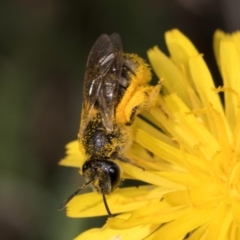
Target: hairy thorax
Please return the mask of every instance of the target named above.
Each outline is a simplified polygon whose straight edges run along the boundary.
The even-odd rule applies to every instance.
[[[131,142],[131,128],[125,125],[115,123],[114,130],[108,133],[103,125],[100,114],[96,114],[91,120],[88,124],[84,132],[82,139],[80,141],[84,147],[86,154],[92,158],[98,160],[102,159],[106,159],[113,160],[118,155],[120,155],[127,150]]]

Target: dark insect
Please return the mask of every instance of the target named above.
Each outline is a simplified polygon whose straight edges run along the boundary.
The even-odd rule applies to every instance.
[[[124,156],[124,153],[128,150],[131,145],[132,140],[131,133],[131,126],[135,117],[143,107],[149,107],[151,101],[158,93],[160,89],[160,84],[154,87],[143,87],[151,78],[151,74],[147,65],[141,58],[134,54],[123,54],[120,36],[116,33],[109,36],[104,34],[99,37],[93,46],[89,55],[84,79],[83,96],[83,101],[80,128],[78,136],[80,144],[83,146],[87,159],[82,168],[82,172],[86,182],[83,186],[76,190],[59,208],[59,210],[63,209],[70,200],[84,188],[91,184],[95,190],[103,196],[103,202],[110,218],[112,215],[108,206],[105,195],[110,194],[115,188],[119,186],[121,175],[121,171],[116,161],[120,161],[131,164],[138,167],[135,163]]]

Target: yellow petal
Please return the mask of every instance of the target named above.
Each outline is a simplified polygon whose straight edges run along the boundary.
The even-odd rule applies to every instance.
[[[124,172],[133,177],[136,179],[149,183],[154,185],[161,186],[166,187],[164,188],[183,189],[184,187],[182,185],[172,182],[159,176],[154,172],[156,171],[151,171],[145,170],[145,171],[137,167],[134,167],[129,164],[125,163],[121,163],[122,169],[123,167]]]
[[[155,235],[154,240],[164,239],[165,240],[170,240],[183,239],[187,233],[195,229],[205,223],[209,221],[210,218],[214,211],[214,208],[189,208],[178,218],[176,220],[166,224],[156,231]]]
[[[180,66],[183,65],[187,65],[188,63],[188,59],[197,55],[198,55],[198,51],[188,38],[178,30],[176,29],[174,29],[174,30],[166,32],[165,37],[166,43],[171,56],[175,63]]]
[[[166,32],[165,37],[166,43],[171,56],[171,57],[184,76],[184,80],[188,83],[188,86],[192,86],[185,89],[186,93],[184,94],[188,93],[191,100],[193,106],[198,106],[198,98],[195,94],[195,91],[193,91],[194,87],[194,83],[190,75],[188,64],[189,64],[189,59],[198,55],[199,55],[198,51],[188,38],[178,30],[174,28],[174,30]],[[188,102],[185,103],[190,107],[192,105],[188,105]],[[175,82],[172,82],[172,84],[175,84],[176,80],[175,78]]]
[[[205,239],[204,236],[206,233],[206,229],[208,228],[208,224],[205,224],[201,226],[194,231],[193,234],[191,234],[188,240],[201,240]]]
[[[234,153],[233,160],[234,158],[237,163],[238,159],[238,158],[240,154],[240,133],[239,135],[240,131],[240,108],[238,108],[237,111],[236,124],[235,128],[233,132],[233,141],[232,148],[236,150],[235,151]]]
[[[215,56],[219,69],[220,67],[220,44],[223,39],[227,37],[227,33],[226,35],[223,31],[220,30],[217,30],[214,34],[214,39],[213,44],[214,42],[213,47]]]
[[[140,187],[135,187],[123,188],[115,190],[112,194],[106,197],[108,205],[110,209],[113,214],[131,211],[139,208],[144,206],[153,199],[160,199],[167,189],[157,187],[149,186],[142,186]],[[73,198],[67,205],[67,216],[75,218],[80,217],[90,217],[107,215],[107,213],[102,200],[102,195],[95,192],[91,192],[93,193],[81,194]]]
[[[227,34],[221,31],[217,31],[214,36],[214,49],[218,64],[221,72],[224,79],[224,84],[226,112],[231,128],[233,128],[236,122],[238,123],[234,116],[236,116],[236,105],[239,101],[239,88],[238,81],[236,81],[237,76],[238,78],[239,67],[238,63],[240,58],[240,34],[239,32],[232,34]]]
[[[238,173],[238,174],[233,182],[234,183],[236,184],[231,184],[231,181],[230,183],[230,188],[232,189],[229,189],[231,197],[231,199],[232,209],[234,222],[236,222],[239,226],[240,222],[240,207],[239,190],[239,178],[240,168],[240,164],[239,162],[235,173],[235,174]]]
[[[191,76],[195,85],[202,102],[202,106],[208,106],[209,104],[213,105],[213,108],[217,111],[224,117],[224,113],[222,105],[220,99],[219,95],[214,92],[213,89],[215,88],[212,77],[209,71],[207,66],[202,57],[202,55],[197,55],[199,56],[194,57],[189,60],[189,65]],[[212,120],[210,115],[207,115],[207,127],[208,125],[210,130],[216,137],[216,130],[214,122],[210,120]],[[228,129],[229,140],[230,138],[230,129]],[[225,118],[225,126],[228,127],[228,125]]]
[[[190,201],[188,192],[185,190],[181,190],[179,191],[175,191],[167,193],[164,196],[164,198],[168,204],[169,203],[171,206],[175,207],[184,206],[190,206]]]
[[[231,225],[229,233],[229,240],[233,240],[240,239],[240,228],[239,224],[237,224],[233,222]]]
[[[164,201],[160,201],[156,199],[155,201],[149,202],[149,204],[142,208],[132,212],[130,216],[127,218],[123,218],[122,215],[116,216],[115,218],[109,219],[108,220],[108,226],[112,228],[121,230],[122,229],[130,228],[134,227],[138,225],[150,224],[154,224],[158,223],[159,225],[162,223],[169,222],[174,220],[178,217],[185,211],[185,207],[173,207],[169,204]]]
[[[121,231],[109,228],[107,224],[101,228],[89,230],[81,234],[73,240],[90,240],[94,239],[111,240],[141,240],[147,237],[153,233],[158,227],[160,225],[152,224],[142,225],[132,228],[126,229]],[[124,214],[120,216],[123,218],[126,218],[130,215],[128,214]]]
[[[136,119],[133,126],[134,130],[134,135],[136,135],[136,133],[139,129],[143,130],[156,138],[165,142],[166,143],[170,144],[168,145],[172,145],[176,146],[176,143],[168,136],[164,133],[160,131],[155,127],[148,123],[147,121],[140,118],[136,118]],[[146,118],[146,120],[148,116],[149,118],[149,112],[144,113],[147,115]],[[140,114],[144,116],[145,116],[143,111],[143,113]]]
[[[235,46],[237,50],[237,52],[239,56],[240,59],[240,31],[236,31],[238,32],[233,32],[235,33],[231,34],[231,39],[234,43]]]
[[[79,151],[82,149],[79,149],[79,141],[76,140],[71,142],[66,145],[66,154],[65,158],[60,160],[59,165],[71,167],[81,167],[86,160],[86,157],[82,151]]]
[[[225,91],[225,102],[226,116],[230,125],[231,129],[233,129],[236,123],[236,116],[238,105],[240,89],[240,84],[239,86],[240,78],[240,57],[237,51],[237,49],[233,42],[230,40],[222,40],[220,44],[220,62],[221,70],[224,82],[224,86],[233,91]],[[235,95],[234,91],[236,91]]]
[[[218,171],[219,175],[217,177],[221,176],[225,172],[229,171],[229,166],[230,168],[232,150],[231,145],[227,133],[228,133],[226,128],[225,125],[223,116],[213,109],[210,111],[212,114],[212,120],[216,127],[217,131],[217,135],[216,137],[218,140],[220,148],[220,151],[213,156],[212,161],[212,168],[211,168],[213,171],[211,171],[213,175],[215,175],[214,171],[217,169],[216,174]]]
[[[205,206],[206,208],[212,206],[213,208],[214,209],[216,202],[220,201],[223,199],[223,195],[222,194],[221,189],[218,188],[218,185],[213,182],[209,183],[210,182],[210,178],[209,181],[207,183],[203,183],[201,187],[195,188],[194,188],[190,191],[189,192],[189,200],[192,202],[193,206]]]
[[[208,130],[204,125],[202,125],[201,121],[192,114],[186,114],[191,112],[190,110],[175,93],[170,95],[166,96],[165,95],[164,100],[168,108],[167,111],[172,113],[167,119],[159,109],[155,108],[151,109],[151,113],[153,117],[155,117],[158,122],[163,125],[172,136],[179,142],[187,148],[187,150],[192,151],[197,145],[202,153],[207,159],[211,159],[216,153],[219,149],[218,143],[212,134]]]
[[[192,188],[197,186],[201,183],[199,183],[199,178],[189,173],[179,172],[165,172],[161,171],[156,174],[164,178],[182,185],[185,186],[187,187],[185,188]]]
[[[230,206],[227,206],[225,202],[224,201],[220,203],[219,204],[209,224],[209,226],[206,237],[204,238],[207,240],[214,240],[212,239],[224,240],[228,239],[229,229],[231,225],[232,221],[232,215]]]
[[[190,171],[196,169],[200,173],[205,172],[205,173],[209,171],[208,168],[209,164],[206,164],[196,157],[192,155],[185,153],[184,153],[180,150],[169,145],[153,137],[147,133],[141,130],[139,130],[137,136],[137,142],[143,146],[150,151],[157,155],[162,157],[165,160],[173,164],[179,165],[180,166]]]
[[[222,41],[225,40],[229,40],[233,41],[234,44],[236,48],[237,52],[240,58],[240,33],[239,31],[235,32],[232,34],[228,34],[220,30],[217,30],[214,34],[214,51],[218,65],[221,71],[220,56],[220,46]]]
[[[130,159],[137,163],[139,167],[140,166],[142,167],[146,170],[155,171],[166,171],[173,170],[173,168],[176,169],[176,167],[163,160],[159,157],[141,146],[140,144],[134,143],[131,148],[131,150],[128,154],[129,158]],[[126,175],[130,177],[130,176],[126,174]],[[123,178],[125,178],[124,175]]]
[[[172,60],[167,57],[164,53],[160,51],[158,47],[154,47],[147,52],[150,62],[155,72],[160,79],[163,79],[163,87],[168,94],[171,93],[175,93],[177,92],[180,98],[182,98],[184,102],[188,105],[190,105],[190,99],[186,91],[190,86],[184,78],[186,77],[182,74],[182,73],[172,61]]]

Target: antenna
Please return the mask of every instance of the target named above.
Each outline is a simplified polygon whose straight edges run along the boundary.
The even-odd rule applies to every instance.
[[[68,198],[59,206],[58,211],[62,210],[67,204],[69,202],[82,190],[88,186],[93,180],[93,179],[91,180],[86,183],[81,187],[79,188]],[[109,207],[106,207],[107,211],[111,214],[108,208]],[[104,203],[106,204],[104,205],[107,206],[106,203],[105,203],[106,202],[106,198]]]

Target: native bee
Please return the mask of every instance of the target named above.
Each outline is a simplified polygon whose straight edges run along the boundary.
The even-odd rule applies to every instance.
[[[79,142],[84,148],[87,159],[82,168],[83,177],[85,177],[86,183],[72,194],[59,208],[59,210],[63,209],[70,200],[84,188],[91,184],[96,191],[102,194],[105,207],[110,218],[112,215],[108,206],[105,195],[109,194],[119,185],[121,177],[121,171],[117,161],[128,163],[138,167],[134,162],[127,158],[124,154],[131,145],[132,140],[131,133],[131,126],[136,116],[142,108],[150,106],[158,94],[160,89],[160,83],[153,87],[147,85],[151,78],[151,73],[147,64],[141,58],[134,54],[127,54],[123,53],[121,40],[119,35],[115,33],[111,35],[104,34],[99,37],[93,46],[88,57],[84,80],[83,93],[83,100],[80,127],[78,135]]]

